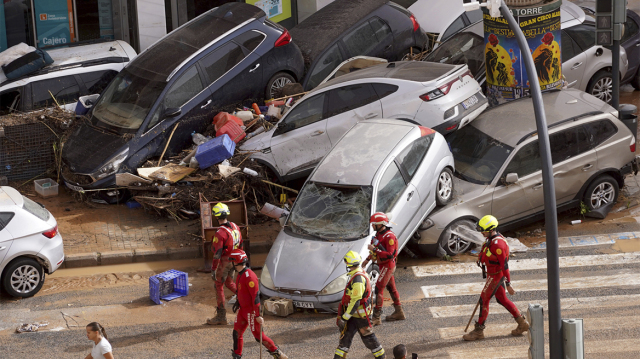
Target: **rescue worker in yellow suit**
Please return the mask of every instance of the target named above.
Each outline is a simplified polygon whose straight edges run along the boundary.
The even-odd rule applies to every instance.
[[[363,342],[367,348],[371,350],[375,358],[381,359],[385,359],[385,352],[374,333],[369,317],[371,313],[371,296],[372,290],[370,281],[368,276],[361,267],[362,259],[360,255],[354,251],[348,251],[344,258],[344,261],[346,265],[349,279],[346,286],[340,306],[336,323],[340,331],[340,337],[339,344],[335,352],[334,359],[342,359],[346,357],[354,336],[358,332]]]

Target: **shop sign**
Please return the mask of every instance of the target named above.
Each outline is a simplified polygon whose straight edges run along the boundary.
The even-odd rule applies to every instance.
[[[34,3],[36,23],[36,30],[38,42],[38,47],[42,47],[66,44],[72,42],[75,35],[73,16],[72,0],[36,0]]]
[[[291,17],[291,0],[246,0],[246,3],[251,4],[260,8],[266,13],[269,19],[275,22],[279,22],[283,20],[287,19]]]

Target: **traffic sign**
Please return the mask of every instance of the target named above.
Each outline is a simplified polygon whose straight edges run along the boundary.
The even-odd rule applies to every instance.
[[[614,0],[596,0],[596,45],[607,46],[612,46],[614,38],[613,29],[613,20]]]

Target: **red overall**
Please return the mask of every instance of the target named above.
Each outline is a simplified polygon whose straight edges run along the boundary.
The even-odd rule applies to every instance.
[[[243,334],[249,325],[250,329],[256,341],[260,342],[260,325],[255,319],[260,316],[260,303],[259,282],[255,273],[250,268],[246,268],[238,274],[236,281],[237,291],[237,298],[240,308],[237,314],[234,324],[233,338],[234,342],[234,353],[238,355],[242,355],[243,345]],[[262,342],[269,352],[275,352],[277,347],[271,339],[262,332]]]
[[[480,303],[480,313],[478,323],[482,326],[485,322],[489,312],[489,302],[494,295],[499,304],[503,306],[512,314],[514,318],[518,318],[520,313],[515,304],[506,297],[505,282],[510,282],[510,275],[508,267],[509,253],[509,248],[503,236],[499,233],[491,237],[483,244],[481,252],[479,254],[479,262],[486,265],[487,276],[487,280],[481,294]]]
[[[212,251],[214,252],[214,256],[212,264],[212,271],[215,271],[216,279],[215,283],[217,307],[220,308],[224,307],[225,298],[224,295],[224,285],[236,294],[236,286],[233,281],[233,274],[234,270],[229,260],[229,255],[233,249],[237,249],[242,247],[242,236],[239,227],[230,221],[221,225],[213,237]]]
[[[390,294],[394,305],[401,305],[399,295],[395,283],[394,273],[395,273],[398,250],[398,242],[396,237],[389,227],[385,227],[385,229],[376,233],[376,237],[378,244],[374,250],[370,254],[366,260],[373,260],[378,264],[380,271],[380,275],[375,287],[376,295],[376,299],[375,308],[381,309],[383,305],[383,293],[385,286]]]

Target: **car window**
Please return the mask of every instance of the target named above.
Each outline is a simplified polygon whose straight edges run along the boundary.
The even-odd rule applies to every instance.
[[[589,150],[590,146],[588,134],[583,126],[575,126],[568,129],[550,135],[550,147],[553,164],[559,163],[585,152]]]
[[[541,161],[539,151],[538,141],[536,140],[522,147],[514,156],[504,172],[505,174],[512,173],[517,173],[519,178],[522,178],[537,171],[541,170]]]
[[[578,44],[582,51],[578,51],[576,48],[576,52],[580,52],[584,51],[588,49],[596,44],[595,33],[595,27],[591,25],[585,24],[581,24],[579,25],[570,27],[565,30],[577,44]]]
[[[397,156],[396,160],[404,169],[410,180],[414,175],[426,154],[435,136],[434,133],[426,136],[421,137],[413,142]]]
[[[282,122],[278,124],[278,127],[274,133],[274,136],[282,134],[311,124],[323,119],[324,104],[326,95],[323,93],[312,97],[297,105],[285,118]]]
[[[352,31],[344,36],[343,41],[350,55],[350,56],[365,55],[375,48],[378,42],[377,38],[370,23],[366,21]]]
[[[164,103],[164,108],[180,108],[204,89],[203,85],[195,65],[194,65],[184,73],[171,87],[165,96]]]
[[[358,108],[378,100],[378,97],[370,84],[358,84],[356,85],[347,86],[328,91],[329,99],[327,117],[335,116],[341,113]]]
[[[83,73],[79,75],[81,79],[84,83],[87,89],[89,94],[100,94],[115,77],[117,76],[118,72],[113,70],[109,70],[105,71],[99,71],[87,73]]]
[[[574,57],[582,51],[577,47],[577,46],[569,35],[565,31],[561,31],[561,52],[562,62],[567,61]]]
[[[624,32],[623,37],[621,40],[623,43],[636,36],[639,30],[638,24],[634,21],[631,17],[627,16],[627,19],[624,25]]]
[[[469,32],[463,32],[455,35],[450,39],[436,48],[433,52],[429,54],[425,61],[444,63],[456,65],[461,64],[467,64],[471,72],[475,76],[484,66],[485,48],[484,39],[476,34]]]
[[[465,27],[465,24],[461,14],[447,29],[446,29],[440,41],[443,41],[450,37],[461,30]]]
[[[251,52],[265,39],[265,35],[256,31],[248,31],[234,38],[234,41],[244,47]]]
[[[385,97],[397,91],[400,88],[396,85],[387,84],[379,83],[373,83],[372,85],[375,91],[380,99]]]
[[[21,90],[15,89],[11,89],[13,90],[6,91],[0,94],[0,115],[5,115],[20,109],[21,97]]]
[[[320,57],[316,63],[314,68],[311,73],[307,86],[310,89],[314,88],[323,80],[340,64],[344,61],[344,59],[339,49],[337,44],[334,44]]]
[[[22,196],[24,200],[23,209],[44,221],[48,221],[50,216],[50,212],[43,207],[43,206],[24,196]]]
[[[0,230],[4,229],[9,223],[14,216],[14,213],[12,212],[2,212],[4,213],[0,213]]]
[[[393,34],[389,26],[384,21],[377,17],[373,17],[370,21],[371,27],[372,27],[378,41],[379,42],[381,42]]]
[[[477,10],[466,12],[466,14],[469,20],[470,24],[474,24],[479,21],[483,19],[483,15],[482,10],[478,10],[480,9]]]
[[[162,106],[158,106],[158,107],[151,118],[145,130],[146,131],[154,127],[159,121],[161,117],[161,114],[164,109],[164,107]]]
[[[383,174],[378,187],[376,205],[376,212],[389,212],[403,192],[407,185],[404,180],[395,162],[392,162]]]
[[[613,136],[617,131],[617,127],[609,120],[601,120],[588,123],[585,125],[592,137],[592,144],[594,147],[599,145],[605,141]]]
[[[79,86],[74,77],[72,76],[66,76],[57,78],[39,81],[31,83],[33,99],[33,110],[53,106],[55,102],[52,97],[53,96],[59,105],[72,103],[78,101],[79,93]]]
[[[231,69],[237,64],[244,59],[245,56],[241,48],[235,43],[230,42],[223,45],[201,60],[199,61],[206,71],[210,83],[213,83]]]

